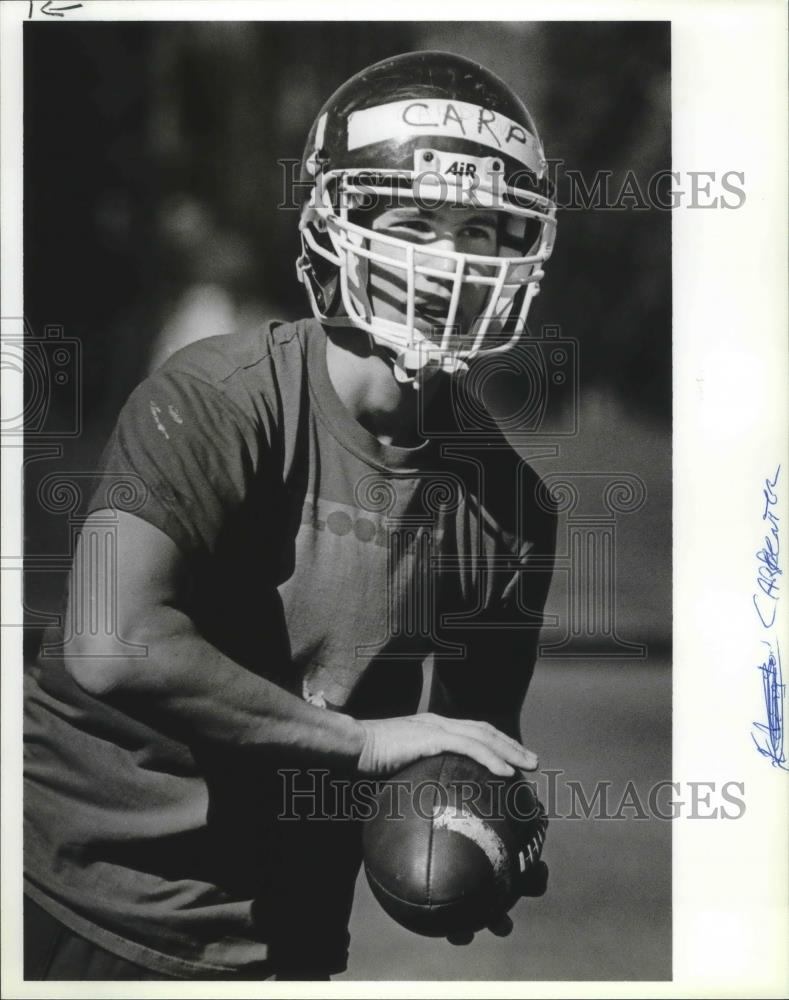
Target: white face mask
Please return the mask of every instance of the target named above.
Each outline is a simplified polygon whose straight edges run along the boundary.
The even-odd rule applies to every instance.
[[[322,175],[303,214],[300,226],[305,253],[300,262],[300,276],[308,288],[313,312],[325,324],[357,327],[395,354],[397,376],[409,381],[422,370],[459,371],[474,356],[509,350],[521,337],[529,308],[543,276],[542,266],[551,254],[556,227],[554,203],[542,195],[508,187],[488,167],[495,157],[480,159],[472,173],[449,185],[439,170],[390,171],[336,170]],[[372,196],[378,205],[417,208],[436,207],[444,229],[462,230],[459,220],[455,225],[452,211],[504,217],[496,247],[488,243],[486,249],[498,252],[476,253],[474,239],[464,242],[461,250],[449,248],[444,240],[393,234],[397,228],[380,231],[350,220]],[[312,253],[337,270],[330,301],[320,302],[306,273]],[[393,287],[401,292],[389,308],[382,308],[371,284],[371,275],[389,273]],[[415,167],[425,166],[425,153],[431,163],[440,163],[441,151],[420,149],[415,156]],[[463,306],[470,301],[479,305],[470,318]],[[431,297],[429,289],[441,286],[442,294]]]

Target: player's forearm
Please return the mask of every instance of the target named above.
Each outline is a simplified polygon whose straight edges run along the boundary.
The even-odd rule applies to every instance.
[[[350,716],[314,707],[279,686],[241,667],[200,636],[186,615],[171,607],[131,635],[133,642],[147,646],[147,656],[132,658],[103,658],[92,656],[86,644],[65,665],[78,684],[93,695],[111,702],[140,700],[151,714],[196,737],[239,749],[273,749],[298,752],[307,758],[328,759],[351,766],[357,762],[364,740],[364,729]]]

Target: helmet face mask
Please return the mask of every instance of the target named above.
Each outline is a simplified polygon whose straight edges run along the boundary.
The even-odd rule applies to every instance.
[[[310,133],[302,173],[312,179],[300,226],[303,250],[298,266],[316,316],[325,324],[357,327],[396,355],[395,371],[405,378],[426,366],[451,372],[463,369],[472,357],[512,348],[523,332],[528,311],[552,249],[555,230],[555,206],[548,195],[544,156],[529,115],[511,91],[488,71],[462,58],[442,53],[421,52],[378,63],[344,85],[328,102]],[[452,97],[459,81],[484,98],[484,106]],[[410,99],[390,100],[392,88],[396,97],[411,91]],[[431,84],[419,84],[420,72]]]

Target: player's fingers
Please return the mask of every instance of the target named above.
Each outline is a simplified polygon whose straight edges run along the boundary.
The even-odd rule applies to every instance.
[[[489,745],[465,734],[444,730],[439,738],[441,746],[438,752],[447,751],[470,757],[495,774],[504,777],[511,777],[515,772],[515,768],[496,752],[491,749]]]
[[[456,720],[489,736],[501,740],[514,748],[521,748],[522,744],[499,728],[487,721],[472,719],[461,719]]]
[[[488,929],[496,936],[501,937],[505,937],[512,933],[514,926],[513,922],[508,914],[504,914],[496,921],[488,925]]]
[[[523,765],[527,770],[535,770],[539,762],[536,754],[524,747],[522,743],[508,735],[498,728],[487,722],[475,720],[461,720],[472,727],[493,738],[504,743],[510,750],[522,759],[524,754],[530,763]]]
[[[536,755],[492,726],[472,720],[458,720],[436,715],[434,724],[445,732],[459,736],[464,739],[472,739],[487,746],[491,751],[514,767],[532,771],[536,769],[539,763]],[[515,772],[507,771],[508,776]]]
[[[474,938],[474,933],[470,931],[458,931],[447,935],[447,941],[454,945],[466,945],[471,943]]]

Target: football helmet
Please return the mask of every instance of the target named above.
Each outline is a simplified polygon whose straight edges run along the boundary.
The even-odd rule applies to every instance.
[[[300,186],[305,199],[300,224],[302,252],[296,266],[316,317],[324,324],[357,327],[394,353],[396,374],[404,381],[426,366],[454,373],[475,356],[512,348],[523,332],[529,306],[537,291],[554,242],[556,215],[543,149],[531,116],[519,98],[492,72],[465,58],[444,52],[420,51],[386,59],[356,74],[334,93],[320,111],[308,135],[301,166]],[[408,204],[429,210],[441,206],[477,207],[497,220],[497,252],[494,256],[462,252],[375,231],[370,227],[371,212]],[[369,288],[370,268],[384,268],[395,277],[403,295],[398,320],[376,314]],[[467,285],[489,286],[482,309],[459,335],[459,303]],[[428,317],[419,311],[419,284],[432,281],[443,284],[440,316],[433,305]]]

